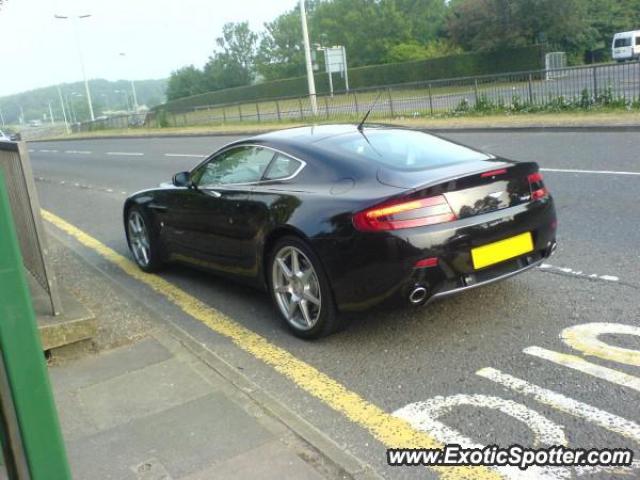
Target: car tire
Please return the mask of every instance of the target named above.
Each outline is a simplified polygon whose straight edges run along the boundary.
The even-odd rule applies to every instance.
[[[129,248],[136,263],[140,269],[148,273],[152,273],[161,270],[164,265],[164,261],[162,253],[153,224],[149,216],[144,210],[137,206],[133,206],[127,211],[125,227],[127,241]]]
[[[291,332],[299,338],[308,339],[316,339],[338,331],[344,326],[336,309],[332,290],[319,258],[303,240],[294,236],[287,236],[278,240],[271,250],[269,257],[267,275],[268,285],[275,308]]]

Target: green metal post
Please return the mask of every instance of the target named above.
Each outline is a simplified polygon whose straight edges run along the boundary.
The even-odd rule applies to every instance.
[[[71,477],[56,410],[52,394],[39,335],[27,285],[24,276],[22,259],[17,240],[3,174],[0,170],[0,350],[9,388],[22,445],[11,447],[23,451],[31,480],[67,480]],[[17,480],[23,480],[21,475]]]

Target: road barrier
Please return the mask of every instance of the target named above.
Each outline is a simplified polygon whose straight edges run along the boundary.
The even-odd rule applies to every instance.
[[[5,183],[4,172],[0,169],[0,439],[6,472],[10,480],[70,480],[70,474],[56,410],[52,395],[36,322],[24,274],[23,264],[13,220],[15,216],[9,194],[9,182]],[[7,150],[1,147],[3,156]]]
[[[47,244],[40,212],[40,207],[33,177],[27,148],[24,143],[4,142],[0,140],[0,172],[4,175],[9,202],[15,223],[16,231],[25,267],[28,272],[48,296],[52,315],[58,315],[62,310],[57,281],[49,263]]]

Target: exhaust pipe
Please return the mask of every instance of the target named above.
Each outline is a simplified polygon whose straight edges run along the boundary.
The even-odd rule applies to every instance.
[[[427,295],[427,289],[422,286],[415,286],[409,295],[409,302],[414,305],[418,305],[424,301]]]

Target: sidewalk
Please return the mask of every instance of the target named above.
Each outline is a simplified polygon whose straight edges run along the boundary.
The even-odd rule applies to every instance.
[[[378,478],[371,470],[284,407],[276,403],[237,371],[228,372],[214,353],[202,353],[202,346],[192,344],[149,310],[132,295],[74,253],[65,239],[52,233],[49,244],[57,275],[63,286],[96,315],[97,331],[92,343],[86,342],[54,352],[49,371],[74,478],[78,480],[97,480],[322,479]]]
[[[316,479],[336,477],[330,473],[301,459],[309,454],[300,440],[294,438],[287,428],[261,411],[260,407],[230,389],[226,381],[192,355],[169,335],[155,333],[137,343],[73,362],[69,365],[51,367],[50,372],[74,477],[81,480],[128,479],[150,480],[189,479]]]

